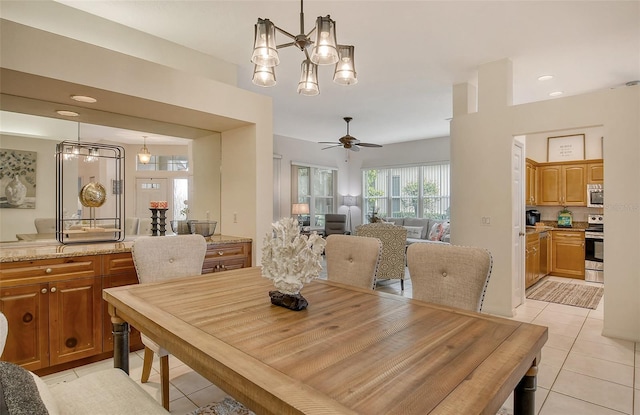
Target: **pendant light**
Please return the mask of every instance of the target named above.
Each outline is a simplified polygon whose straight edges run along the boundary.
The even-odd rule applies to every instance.
[[[143,141],[143,146],[140,150],[138,154],[138,159],[141,164],[147,164],[149,163],[151,158],[151,154],[147,148],[146,145],[146,136],[143,136],[144,142]]]
[[[315,27],[309,33],[305,35],[304,25],[303,0],[300,0],[300,31],[299,35],[294,35],[280,28],[268,19],[259,18],[254,28],[254,46],[251,60],[255,65],[252,80],[254,84],[263,87],[270,87],[276,85],[275,68],[279,63],[278,49],[293,46],[301,50],[305,56],[301,66],[300,81],[298,85],[298,93],[310,96],[317,95],[319,91],[317,75],[317,65],[336,65],[334,76],[334,82],[343,85],[352,85],[357,83],[355,68],[353,58],[354,46],[342,45],[337,45],[335,21],[331,20],[330,15],[317,17]],[[288,43],[276,44],[276,31],[292,40]],[[313,42],[311,36],[315,30],[315,34]]]

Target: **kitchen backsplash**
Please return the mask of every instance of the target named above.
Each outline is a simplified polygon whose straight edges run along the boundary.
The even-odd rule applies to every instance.
[[[571,211],[573,218],[573,222],[587,222],[588,216],[590,214],[601,214],[603,210],[598,208],[578,207],[572,207],[570,206],[566,208]],[[539,206],[535,207],[541,214],[541,221],[546,222],[557,222],[558,216],[558,212],[563,208],[556,206]]]

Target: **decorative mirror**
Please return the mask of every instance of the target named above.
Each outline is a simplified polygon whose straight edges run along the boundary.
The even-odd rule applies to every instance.
[[[74,141],[64,141],[56,145],[56,239],[62,244],[87,242],[122,241],[125,237],[124,198],[124,148],[120,146]]]

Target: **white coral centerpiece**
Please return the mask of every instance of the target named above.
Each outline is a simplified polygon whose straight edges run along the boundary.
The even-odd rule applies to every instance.
[[[308,236],[300,234],[297,218],[283,218],[272,224],[273,231],[265,236],[262,253],[262,275],[273,280],[274,285],[278,291],[284,294],[295,295],[299,293],[305,283],[309,282],[318,276],[322,270],[321,258],[326,242],[321,236],[314,232]]]

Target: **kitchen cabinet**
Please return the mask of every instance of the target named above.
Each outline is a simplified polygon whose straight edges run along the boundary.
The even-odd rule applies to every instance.
[[[236,243],[213,244],[208,245],[203,265],[203,274],[222,271],[242,268],[251,266],[251,259],[252,255],[251,248],[251,242],[234,242]]]
[[[587,165],[587,184],[603,184],[604,180],[604,176],[603,161],[596,161],[592,162],[590,161]]]
[[[525,261],[525,288],[528,288],[536,283],[541,278],[540,273],[540,248],[539,233],[528,233],[526,236]]]
[[[138,280],[132,256],[130,252],[103,255],[102,262],[103,288],[109,288],[133,284],[137,284]],[[113,340],[111,319],[108,310],[108,304],[103,301],[102,309],[103,329],[103,352],[113,351]],[[144,347],[141,340],[140,332],[131,326],[130,339],[129,343],[131,351],[138,350]]]
[[[0,269],[0,309],[7,318],[9,325],[9,333],[2,360],[14,362],[30,370],[35,370],[91,356],[102,352],[102,316],[100,312],[102,304],[101,295],[100,256],[82,256],[76,257],[3,263]]]
[[[526,186],[525,205],[536,205],[537,201],[538,183],[537,163],[530,159],[526,159]]]
[[[537,205],[570,206],[587,206],[586,196],[587,168],[587,163],[548,163],[539,165],[537,169],[539,181],[539,189]]]
[[[579,279],[584,279],[585,271],[585,243],[584,232],[580,231],[566,231],[554,230],[552,233],[552,267],[551,271],[554,275]]]

